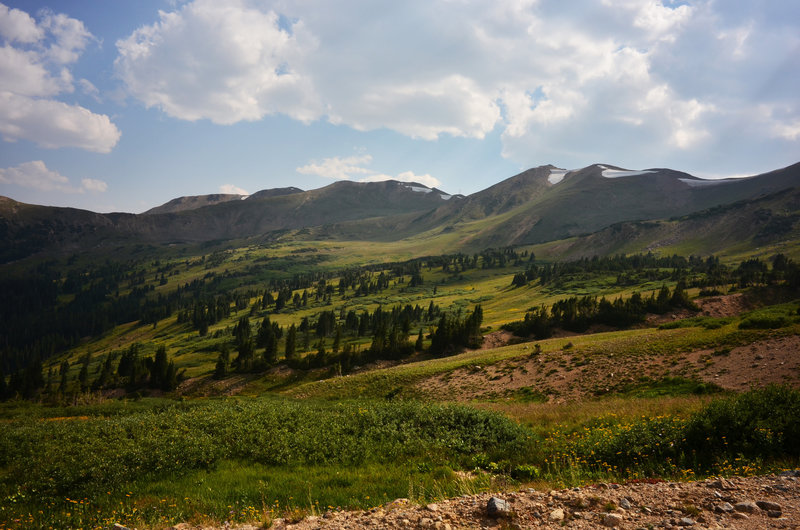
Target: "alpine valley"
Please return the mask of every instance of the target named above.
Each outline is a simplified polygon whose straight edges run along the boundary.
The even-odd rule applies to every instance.
[[[291,186],[244,195],[182,196],[140,214],[95,212],[27,204],[0,196],[0,497],[0,528],[209,528],[248,525],[307,528],[506,528],[676,525],[761,528],[800,524],[796,485],[800,440],[800,164],[745,178],[706,180],[672,169],[629,170],[606,163],[570,170],[549,165],[533,168],[465,197],[414,182],[339,182],[309,192]],[[712,478],[703,487],[671,485],[669,504],[640,493],[667,480],[684,482]],[[500,512],[485,510],[486,492],[501,492],[503,499]],[[557,491],[539,499],[531,488]]]

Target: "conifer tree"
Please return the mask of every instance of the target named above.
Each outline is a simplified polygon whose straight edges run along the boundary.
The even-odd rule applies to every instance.
[[[291,360],[295,358],[296,340],[297,330],[293,323],[289,328],[287,332],[285,348],[285,356],[287,360]]]

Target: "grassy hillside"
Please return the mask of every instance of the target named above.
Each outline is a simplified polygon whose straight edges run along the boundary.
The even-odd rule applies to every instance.
[[[483,212],[452,227],[391,243],[318,239],[324,229],[291,230],[265,240],[161,247],[128,247],[105,261],[84,255],[19,262],[2,267],[2,394],[14,396],[0,405],[0,527],[17,528],[134,526],[160,529],[176,523],[260,522],[383,504],[402,497],[418,503],[479,491],[532,487],[545,488],[643,479],[765,473],[797,466],[800,407],[800,275],[794,222],[799,198],[794,191],[660,222],[621,224],[589,236],[530,246],[444,254],[491,227]],[[546,315],[548,336],[522,333],[523,323]],[[491,215],[512,220],[519,204],[496,203]],[[485,343],[479,345],[468,325],[477,313]],[[293,355],[286,355],[292,326],[296,331]]]

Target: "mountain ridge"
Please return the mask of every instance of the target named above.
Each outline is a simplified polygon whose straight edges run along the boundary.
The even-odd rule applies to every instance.
[[[15,260],[43,252],[103,248],[110,245],[196,243],[264,237],[280,231],[306,229],[326,239],[393,241],[414,236],[435,240],[440,234],[460,233],[458,244],[465,252],[500,246],[537,244],[592,233],[618,223],[671,218],[739,201],[752,200],[800,185],[800,162],[788,167],[745,178],[711,181],[663,167],[632,171],[610,164],[595,164],[576,170],[562,170],[551,164],[529,169],[468,196],[453,195],[419,184],[392,180],[366,183],[339,180],[324,187],[306,191],[291,187],[262,190],[249,196],[217,195],[180,197],[141,214],[117,213],[101,214],[79,209],[31,205],[4,198],[0,199],[0,262]]]

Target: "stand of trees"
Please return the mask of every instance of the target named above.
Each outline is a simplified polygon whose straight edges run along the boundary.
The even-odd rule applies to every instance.
[[[637,293],[626,299],[618,298],[613,301],[590,296],[565,298],[554,303],[549,309],[543,305],[529,310],[523,320],[507,324],[502,327],[518,336],[542,339],[550,337],[556,328],[577,332],[585,332],[592,324],[602,324],[618,328],[625,328],[644,321],[648,313],[663,314],[669,311],[682,308],[692,310],[698,309],[686,294],[684,282],[679,282],[673,291],[663,285],[658,293],[646,298]]]

